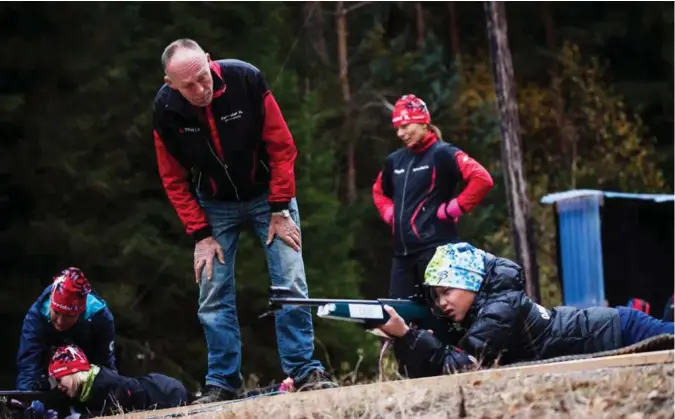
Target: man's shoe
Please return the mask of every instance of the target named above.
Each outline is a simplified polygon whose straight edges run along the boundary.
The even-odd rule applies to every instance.
[[[333,381],[322,371],[318,370],[313,370],[304,380],[300,381],[298,380],[294,381],[294,386],[297,391],[310,391],[314,390],[327,389],[339,387],[339,385]]]
[[[191,404],[195,405],[198,404],[203,404],[226,401],[233,400],[237,398],[235,393],[233,393],[223,388],[217,386],[211,385],[205,385],[200,393],[197,397]]]

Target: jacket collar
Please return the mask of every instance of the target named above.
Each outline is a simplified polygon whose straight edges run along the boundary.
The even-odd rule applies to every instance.
[[[486,252],[485,259],[485,266],[486,276],[482,284],[480,289],[476,295],[473,303],[469,309],[467,315],[462,323],[470,325],[483,307],[488,301],[504,293],[525,291],[525,287],[522,269],[518,264],[508,259],[495,256]]]
[[[213,80],[213,99],[215,99],[222,95],[226,90],[226,85],[222,75],[221,67],[216,61],[212,61],[209,57],[209,65],[211,72]]]
[[[428,131],[423,138],[423,139],[413,146],[409,148],[410,151],[416,154],[425,152],[427,150],[435,143],[436,143],[438,139],[436,135],[432,131]]]

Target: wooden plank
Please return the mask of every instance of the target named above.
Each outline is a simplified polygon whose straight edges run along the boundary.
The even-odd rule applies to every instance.
[[[448,387],[473,383],[477,381],[494,380],[511,377],[521,377],[546,374],[565,373],[594,370],[606,368],[627,367],[666,363],[672,364],[675,360],[675,350],[641,353],[554,363],[548,363],[521,367],[488,369],[480,371],[434,377],[406,380],[372,383],[331,389],[266,396],[241,401],[216,403],[200,406],[187,406],[179,408],[129,413],[123,415],[109,416],[128,419],[157,418],[172,414],[188,415],[192,414],[217,412],[225,417],[249,416],[248,412],[254,411],[260,407],[260,403],[264,403],[269,410],[269,404],[276,404],[275,408],[280,411],[318,409],[344,400],[376,398],[410,391],[439,386]]]

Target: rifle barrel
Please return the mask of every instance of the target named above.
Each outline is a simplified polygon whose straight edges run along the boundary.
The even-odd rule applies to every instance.
[[[340,299],[313,299],[293,298],[273,297],[269,299],[270,304],[289,305],[314,306],[320,306],[330,304],[365,304],[380,305],[380,302],[376,300],[362,300]]]
[[[389,299],[391,298],[383,299],[378,299],[378,302],[382,304],[395,305],[415,305],[424,304],[423,300],[419,299],[421,298],[417,298],[417,296],[415,300],[411,299]]]
[[[45,391],[31,391],[9,390],[0,390],[0,397],[41,397],[45,396],[51,392]]]

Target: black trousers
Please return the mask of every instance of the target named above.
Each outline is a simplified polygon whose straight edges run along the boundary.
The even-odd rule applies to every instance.
[[[427,266],[434,255],[436,248],[431,248],[416,254],[405,256],[394,256],[392,263],[389,291],[389,298],[408,298],[417,293],[421,292],[424,279],[424,274]]]

